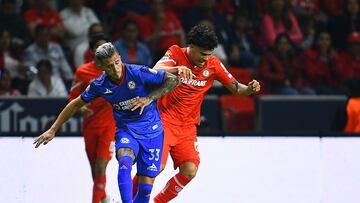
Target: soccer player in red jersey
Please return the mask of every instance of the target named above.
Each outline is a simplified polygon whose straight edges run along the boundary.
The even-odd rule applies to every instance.
[[[109,201],[105,192],[106,178],[106,168],[108,163],[111,159],[114,146],[114,137],[116,128],[111,105],[102,98],[98,98],[80,109],[83,115],[83,132],[87,155],[90,163],[93,181],[93,192],[92,203],[107,202]],[[80,66],[76,70],[75,77],[70,94],[70,101],[77,98],[86,88],[90,83],[93,80],[102,75],[103,71],[95,65],[95,61],[91,61]],[[98,34],[91,37],[90,42],[90,48],[94,51],[99,46],[107,42],[106,37],[102,34]]]
[[[242,96],[247,96],[260,91],[259,81],[253,80],[246,85],[239,83],[226,69],[219,59],[212,55],[217,45],[218,41],[215,32],[205,25],[197,25],[190,30],[188,34],[188,47],[182,48],[176,45],[170,47],[164,56],[157,63],[153,69],[163,70],[180,76],[182,84],[170,93],[159,99],[158,104],[163,124],[165,136],[164,141],[162,159],[162,170],[165,166],[169,152],[174,162],[174,168],[179,167],[180,172],[170,179],[163,190],[154,198],[155,203],[159,203],[168,202],[177,196],[180,191],[194,178],[197,172],[200,161],[199,154],[197,147],[197,132],[196,125],[200,124],[200,110],[205,94],[211,87],[215,79],[220,82],[235,95]],[[137,180],[136,176],[133,181],[135,184]]]

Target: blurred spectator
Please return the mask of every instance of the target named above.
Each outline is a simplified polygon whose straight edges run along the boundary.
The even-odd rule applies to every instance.
[[[51,9],[49,2],[49,0],[36,0],[34,3],[33,7],[24,13],[24,18],[28,28],[34,37],[35,33],[35,29],[39,24],[45,25],[49,27],[50,31],[51,38],[58,41],[62,39],[64,35],[64,27],[63,23],[59,14]]]
[[[183,18],[182,17],[188,10],[193,8],[197,4],[197,0],[167,0],[167,7],[173,11],[179,18]]]
[[[83,42],[80,44],[75,48],[73,60],[74,60],[74,66],[77,67],[78,67],[83,64],[89,62],[93,60],[93,54],[91,50],[90,48],[89,50],[89,43],[87,42]],[[93,35],[100,34],[104,33],[104,29],[102,25],[98,23],[93,23],[88,29],[87,38],[89,39]]]
[[[93,10],[97,16],[102,21],[109,12],[107,5],[112,6],[113,6],[113,3],[116,3],[118,0],[106,0],[107,1],[101,0],[83,0],[85,1],[85,5]],[[133,1],[131,0],[120,0],[118,1]]]
[[[299,27],[298,22],[294,15],[290,10],[288,0],[270,0],[268,4],[268,10],[267,14],[263,18],[262,23],[260,28],[261,30],[261,36],[263,45],[267,48],[271,47],[274,43],[276,36],[281,33],[287,33],[294,42],[298,44],[302,41],[303,37],[302,33]]]
[[[60,15],[64,24],[65,31],[65,35],[64,40],[65,40],[65,44],[72,52],[76,46],[84,42],[88,42],[87,37],[88,30],[91,24],[95,23],[99,23],[99,20],[91,9],[83,6],[83,0],[68,0],[69,6],[61,11]]]
[[[295,15],[298,17],[308,16],[317,14],[320,10],[320,0],[290,0],[290,2],[291,4]]]
[[[149,48],[146,45],[139,41],[139,33],[138,24],[134,21],[130,20],[125,22],[122,29],[123,29],[123,33],[122,38],[119,39],[114,42],[114,45],[119,53],[123,62],[128,63],[140,64],[144,65],[151,66],[153,62],[152,59]]]
[[[267,12],[268,7],[270,0],[256,0],[255,3],[256,1],[256,5],[257,11],[260,17],[262,18]]]
[[[25,64],[29,66],[33,66],[42,59],[47,59],[52,62],[53,70],[53,74],[57,76],[62,77],[67,81],[71,81],[73,77],[73,71],[69,65],[65,57],[62,49],[59,44],[53,42],[49,42],[49,33],[50,31],[48,27],[44,25],[38,25],[35,29],[35,42],[30,45],[25,51]]]
[[[311,47],[314,43],[315,34],[317,29],[317,25],[314,16],[310,15],[312,16],[307,16],[303,18],[302,25],[302,31],[304,35],[303,41],[301,42],[299,46],[303,49],[305,50],[306,49],[311,48]]]
[[[12,84],[9,72],[8,73],[7,69],[1,69],[0,72],[3,74],[0,74],[0,96],[18,96],[22,94],[19,91],[12,87]]]
[[[19,71],[20,61],[13,56],[11,50],[11,35],[7,30],[3,30],[0,34],[0,66],[6,68],[9,73],[11,78],[19,77],[20,73]]]
[[[347,38],[351,32],[360,32],[360,0],[347,0],[343,8],[344,8],[344,14],[330,19],[330,30],[332,35],[333,43],[334,47],[341,51],[345,50],[347,46]]]
[[[143,37],[144,41],[148,44],[156,60],[161,58],[168,48],[173,45],[178,45],[182,47],[186,45],[185,34],[181,23],[177,17],[173,12],[169,10],[165,10],[164,0],[150,0],[149,10],[149,14],[143,18],[145,22]]]
[[[23,20],[20,15],[16,13],[16,0],[3,0],[1,1],[0,14],[0,30],[7,30],[11,34],[13,41],[22,44],[27,43],[31,40],[29,38],[29,34],[27,31],[26,26]]]
[[[315,94],[315,91],[311,88],[303,86],[302,76],[301,69],[297,55],[294,44],[286,33],[282,33],[284,34],[279,34],[275,40],[275,44],[273,50],[269,50],[262,58],[258,70],[258,75],[259,79],[263,81],[267,89],[268,93],[273,94],[291,95],[300,94]]]
[[[345,80],[353,79],[360,80],[360,32],[353,32],[349,35],[348,40],[349,46],[347,51],[341,54],[342,61],[344,70]]]
[[[232,36],[230,39],[231,43],[230,48],[228,51],[229,58],[229,62],[231,66],[239,67],[254,68],[255,56],[254,52],[255,48],[255,42],[251,29],[251,22],[249,18],[248,14],[245,10],[241,10],[236,12],[234,16],[232,24],[233,30]]]
[[[110,5],[111,4],[107,3],[107,7],[111,10],[111,12],[115,14],[115,16],[122,17],[129,15],[131,13],[136,13],[140,15],[145,15],[148,10],[148,6],[147,4],[152,0],[112,0],[113,2],[111,8],[109,7]],[[112,1],[107,1],[110,2]]]
[[[226,52],[221,40],[219,40],[219,42],[216,48],[214,49],[213,54],[214,55],[226,66],[228,65],[228,60]],[[203,19],[203,20],[199,22],[199,24],[203,24],[212,29],[216,31],[215,27],[211,21],[206,19]],[[216,33],[218,37],[218,39],[222,37],[218,34],[220,33]]]
[[[303,64],[305,71],[306,78],[311,87],[315,88],[317,94],[340,94],[344,93],[341,85],[343,80],[342,73],[342,67],[341,60],[339,56],[336,51],[332,47],[332,43],[330,34],[326,31],[321,31],[316,34],[315,38],[315,42],[313,48],[309,49],[304,52]]]
[[[192,27],[200,23],[200,21],[208,20],[214,25],[216,33],[220,42],[226,51],[230,48],[230,39],[231,27],[229,22],[228,22],[223,14],[221,14],[216,6],[216,0],[198,0],[197,6],[193,8],[186,12],[186,15],[183,15],[182,22],[185,29],[187,32]]]
[[[49,60],[41,60],[37,63],[36,67],[38,71],[37,75],[29,85],[28,96],[38,97],[53,96],[58,97],[67,96],[68,94],[66,90],[65,86],[62,80],[58,77],[52,74],[52,66]]]
[[[346,0],[320,0],[320,6],[330,17],[334,16],[338,16],[343,14],[343,10],[344,2]]]
[[[258,27],[258,26],[260,23],[260,19],[262,19],[262,17],[263,13],[260,13],[259,10],[260,10],[258,4],[259,3],[261,3],[261,0],[254,1],[252,0],[231,0],[233,7],[234,5],[235,11],[234,15],[240,10],[246,10],[249,16],[249,18],[252,23],[254,27]],[[269,0],[264,0],[267,1]],[[264,5],[266,5],[265,3]],[[232,22],[231,20],[230,22]]]

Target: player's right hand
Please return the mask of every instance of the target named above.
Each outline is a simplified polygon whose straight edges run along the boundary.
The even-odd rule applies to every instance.
[[[48,130],[38,137],[36,138],[33,144],[36,144],[35,148],[37,148],[43,143],[45,145],[53,139],[55,135],[55,132],[54,132],[49,129],[50,130]]]
[[[182,74],[185,79],[192,79],[196,77],[188,67],[184,66],[177,66],[178,71],[178,75],[181,75]]]

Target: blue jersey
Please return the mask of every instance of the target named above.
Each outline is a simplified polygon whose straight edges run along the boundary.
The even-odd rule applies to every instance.
[[[112,83],[109,77],[105,72],[100,77],[93,81],[81,95],[82,101],[89,102],[98,97],[102,97],[112,105],[117,127],[123,129],[135,138],[140,139],[147,139],[155,137],[162,134],[163,130],[160,115],[155,101],[144,108],[142,115],[140,115],[140,108],[132,112],[130,102],[131,101],[137,98],[147,96],[151,90],[149,87],[163,84],[165,72],[163,71],[157,71],[144,66],[129,64],[124,64],[123,73],[123,78],[120,84],[116,84]]]

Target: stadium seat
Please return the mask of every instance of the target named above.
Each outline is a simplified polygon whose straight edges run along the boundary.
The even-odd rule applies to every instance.
[[[249,70],[244,68],[236,67],[230,67],[227,69],[240,83],[247,84],[252,80],[255,79],[257,79],[259,82],[261,86],[260,92],[257,93],[257,95],[264,95],[265,93],[266,92],[264,83],[256,78],[254,78],[252,72]]]
[[[241,68],[229,67],[227,70],[240,82],[246,84],[252,80],[253,78],[252,74],[249,69]]]
[[[222,113],[222,124],[224,132],[239,132],[250,131],[254,130],[254,124],[255,108],[254,97],[242,97],[231,95],[224,95],[220,97],[220,102]]]

